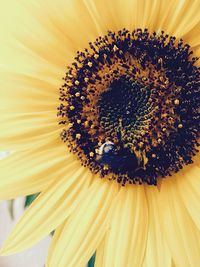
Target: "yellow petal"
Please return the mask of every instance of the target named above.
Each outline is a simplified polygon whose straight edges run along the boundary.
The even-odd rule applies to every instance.
[[[21,63],[18,59],[17,63],[20,65],[20,70],[27,74],[25,64],[28,64],[26,55],[30,55],[31,65],[29,72],[38,74],[41,78],[44,75],[46,70],[53,71],[58,75],[63,76],[66,65],[72,58],[77,50],[86,46],[88,42],[95,39],[98,34],[96,27],[86,7],[82,1],[76,0],[72,1],[68,0],[65,1],[59,0],[55,2],[51,1],[46,1],[42,2],[38,0],[33,1],[21,1],[20,4],[12,4],[12,12],[9,12],[10,8],[9,4],[3,6],[4,10],[7,14],[7,18],[3,20],[4,27],[8,29],[8,33],[5,32],[10,48],[5,48],[6,52],[11,50],[11,58],[7,64],[12,62],[14,64],[8,64],[13,68],[14,65],[17,70],[13,57],[15,60],[19,57],[14,55],[11,47],[14,37],[21,45],[22,51],[18,50],[18,54],[25,52],[22,56]],[[3,59],[7,60],[4,55]]]
[[[158,14],[154,14],[154,15],[157,19],[157,23],[155,27],[157,29],[167,31],[165,32],[171,35],[174,35],[179,38],[183,37],[185,34],[189,32],[192,28],[196,26],[200,19],[197,10],[199,10],[200,6],[200,2],[198,0],[196,1],[182,0],[184,1],[174,0],[165,1],[159,0],[161,1],[156,1],[161,4],[160,5],[160,6]]]
[[[59,105],[58,98],[59,82],[55,83],[44,81],[44,78],[39,79],[30,75],[22,75],[10,73],[9,72],[5,74],[4,72],[0,74],[2,91],[0,101],[0,122],[1,126],[0,137],[1,142],[0,145],[0,149],[11,149],[15,150],[21,148],[21,149],[28,148],[38,143],[39,145],[53,139],[58,136],[61,130],[58,126],[57,112],[57,108]],[[11,75],[13,79],[10,79]]]
[[[35,39],[35,41],[31,43],[30,39],[26,38],[27,46],[51,62],[59,63],[60,66],[65,66],[67,60],[72,51],[74,53],[87,42],[91,41],[92,39],[97,37],[98,34],[96,26],[93,21],[93,19],[89,11],[85,5],[84,1],[75,0],[73,1],[67,0],[63,2],[62,0],[58,0],[56,3],[51,1],[46,1],[46,3],[36,0],[26,4],[27,10],[32,18],[40,24],[41,30],[45,30],[52,42],[50,42],[43,37],[43,43],[47,43],[47,46],[44,45],[42,46],[38,44],[39,38]],[[38,5],[33,5],[36,1]],[[46,5],[48,5],[48,10],[46,9]],[[35,19],[37,16],[37,20]]]
[[[59,240],[62,234],[64,228],[68,219],[67,219],[65,220],[64,220],[60,226],[58,226],[54,232],[53,237],[48,250],[48,259],[53,255],[56,247],[57,243]]]
[[[140,27],[139,28],[151,27],[156,20],[156,16],[153,16],[159,7],[158,1],[155,1],[152,5],[152,2],[143,0],[139,1],[133,0],[129,0],[125,1],[117,0],[115,2],[102,0],[93,1],[91,0],[83,0],[88,9],[98,30],[98,34],[105,34],[107,30],[112,30],[117,31],[125,27],[130,30]]]
[[[7,150],[14,151],[18,150],[31,149],[34,147],[38,147],[43,145],[50,144],[49,147],[53,147],[51,146],[54,145],[55,141],[60,142],[60,134],[62,129],[59,129],[55,111],[51,112],[33,113],[9,114],[5,115],[0,121],[1,125],[5,125],[4,126],[1,131],[0,136],[0,150]]]
[[[68,166],[68,164],[75,160],[73,156],[67,154],[67,148],[63,145],[58,146],[58,147],[50,149],[46,147],[41,147],[37,149],[25,151],[15,152],[6,158],[0,161],[0,170],[1,174],[0,181],[0,199],[10,199],[15,197],[34,193],[39,192],[46,188],[49,184],[51,182],[62,174]]]
[[[104,247],[104,251],[101,256],[103,257],[102,266],[113,266],[117,267],[142,266],[142,264],[146,246],[148,223],[148,212],[145,194],[143,186],[128,186],[121,189],[116,201],[114,210],[112,213],[112,218],[110,228],[107,234]]]
[[[94,179],[93,183],[88,191],[87,195],[81,204],[77,208],[66,223],[66,224],[54,248],[54,253],[50,255],[47,263],[47,267],[55,266],[59,267],[63,267],[68,266],[68,267],[77,266],[84,266],[95,251],[102,238],[108,227],[109,215],[109,211],[113,200],[117,190],[117,184],[106,180]]]
[[[182,36],[182,37],[184,40],[186,42],[190,44],[192,48],[192,50],[196,49],[197,46],[200,46],[200,40],[199,36],[200,32],[200,20],[192,29]]]
[[[174,25],[173,27],[174,31],[174,35],[180,37],[184,38],[185,41],[184,35],[188,33],[195,27],[199,24],[200,20],[200,18],[198,10],[200,10],[200,2],[197,0],[192,1],[192,2],[188,0],[185,0],[181,6],[181,8],[180,8],[177,16],[174,21]]]
[[[20,74],[17,70],[11,71],[3,69],[0,74],[1,80],[1,85],[3,89],[1,93],[1,97],[0,101],[1,105],[1,109],[7,109],[8,114],[13,112],[14,108],[20,113],[27,113],[38,112],[47,111],[45,112],[53,111],[53,109],[57,107],[59,101],[58,98],[59,87],[62,83],[61,77],[53,82],[51,78],[45,79],[45,77],[35,74],[30,73],[26,74]],[[1,114],[0,113],[1,117],[5,114]],[[12,79],[10,78],[12,75]]]
[[[182,178],[177,180],[178,188],[179,191],[184,204],[187,209],[188,212],[196,225],[199,229],[200,231],[200,168],[196,166],[193,166],[193,168],[191,168],[190,172],[185,172]]]
[[[52,231],[62,223],[73,211],[77,205],[79,205],[81,200],[86,196],[87,188],[91,178],[89,172],[84,170],[84,167],[79,167],[78,163],[74,162],[76,163],[71,166],[71,170],[67,172],[68,173],[61,178],[59,176],[45,191],[41,193],[28,209],[10,234],[4,245],[2,254],[6,255],[20,251],[32,245],[41,239]],[[77,171],[73,170],[77,169]]]
[[[191,219],[180,197],[176,184],[175,177],[171,177],[163,181],[160,191],[157,198],[158,209],[160,218],[162,218],[162,229],[166,241],[170,250],[174,262],[177,267],[198,266],[200,261],[200,235],[199,231]],[[179,179],[182,172],[179,172]]]
[[[169,267],[171,266],[171,255],[168,247],[165,240],[165,236],[163,234],[161,226],[162,222],[162,218],[159,217],[159,215],[157,205],[157,198],[158,190],[157,188],[153,186],[153,187],[146,186],[145,190],[146,192],[149,210],[148,236],[147,241],[147,245],[145,253],[143,267],[152,267],[156,266]]]
[[[55,28],[51,31],[47,24],[52,24],[47,13],[47,8],[52,11],[53,8],[50,1],[45,1],[44,6],[38,1],[26,1],[22,0],[19,4],[12,1],[3,4],[1,10],[1,24],[6,31],[2,30],[3,36],[1,46],[4,50],[2,53],[3,62],[7,62],[6,66],[9,66],[9,70],[16,70],[21,73],[32,73],[39,74],[45,78],[45,70],[55,72],[52,76],[60,74],[66,62],[67,52],[70,53],[69,46],[66,46],[67,42],[63,42],[63,38],[59,39]],[[62,5],[57,2],[61,12],[62,11],[61,6]],[[56,8],[54,8],[54,12],[56,15]],[[65,2],[65,10],[67,6]],[[10,6],[12,6],[12,12],[10,7]],[[6,13],[6,17],[3,13]],[[64,31],[62,35],[64,37]],[[7,52],[4,55],[3,52]],[[5,60],[7,55],[7,61]]]
[[[97,248],[96,253],[95,263],[95,267],[101,267],[105,266],[103,265],[105,254],[104,256],[105,248],[105,244],[107,236],[108,233],[107,232],[105,236]]]

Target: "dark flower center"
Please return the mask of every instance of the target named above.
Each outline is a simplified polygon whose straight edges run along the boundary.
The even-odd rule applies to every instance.
[[[62,140],[66,142],[71,152],[76,154],[84,166],[90,168],[92,172],[99,173],[101,177],[108,177],[116,180],[123,185],[127,183],[146,183],[156,185],[158,178],[167,176],[179,171],[184,165],[192,163],[192,157],[197,153],[199,128],[200,70],[194,65],[198,58],[192,58],[189,45],[184,45],[182,40],[176,41],[175,37],[169,37],[162,32],[159,36],[154,32],[151,36],[147,30],[136,30],[131,33],[125,29],[117,33],[109,32],[106,36],[97,38],[95,42],[89,44],[89,48],[77,53],[76,60],[68,69],[63,86],[60,90],[60,98],[61,104],[59,108],[60,124],[64,126],[61,135]]]

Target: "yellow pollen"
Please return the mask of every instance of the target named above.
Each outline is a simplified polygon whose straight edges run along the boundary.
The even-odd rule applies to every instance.
[[[169,117],[168,121],[171,125],[172,124],[175,122],[174,119],[175,118]]]
[[[156,147],[157,146],[157,142],[155,141],[152,142],[153,147]]]
[[[179,105],[180,101],[177,99],[175,99],[174,103],[175,105]]]
[[[77,79],[75,82],[75,85],[79,85],[79,81]]]
[[[79,139],[81,138],[81,134],[77,133],[79,134],[76,134],[76,138]]]
[[[82,101],[83,100],[86,98],[83,96],[80,97]]]
[[[161,118],[166,118],[167,117],[167,113],[165,113],[161,115]]]
[[[117,46],[115,44],[113,47],[113,51],[116,52],[118,50],[119,50]]]
[[[160,79],[159,80],[162,82],[164,81],[164,77],[162,76],[158,78]]]
[[[103,168],[104,170],[108,170],[109,169],[107,165],[104,165]]]
[[[72,82],[67,81],[69,82],[65,83],[69,86],[72,86],[73,85]]]
[[[70,106],[70,110],[74,110],[76,108],[74,106]]]
[[[93,63],[92,65],[92,62],[88,62],[88,66],[91,67],[92,67]]]
[[[94,56],[95,59],[98,59],[99,57],[98,53],[97,55],[96,53]]]
[[[156,154],[154,152],[152,155],[152,158],[156,158]]]
[[[99,149],[95,149],[95,153],[98,154],[99,154]]]
[[[183,126],[182,124],[178,124],[178,128],[180,129],[184,127]]]
[[[90,157],[93,157],[94,155],[93,151],[92,153],[91,151],[89,154]]]
[[[139,142],[139,146],[140,148],[143,147],[144,143],[143,142]]]
[[[89,78],[85,77],[84,80],[86,82],[90,81],[89,80]]]
[[[84,122],[85,127],[88,127],[89,126],[89,122],[87,121]]]
[[[77,123],[80,124],[81,122],[81,120],[77,120]]]
[[[80,95],[80,92],[78,92],[74,95],[77,97],[81,96]]]

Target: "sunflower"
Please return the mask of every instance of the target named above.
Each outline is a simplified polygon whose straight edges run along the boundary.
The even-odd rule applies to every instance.
[[[198,154],[199,110],[199,64],[198,57],[200,53],[200,1],[180,0],[125,0],[97,0],[19,1],[11,1],[1,4],[1,72],[1,114],[0,149],[14,151],[9,157],[1,161],[0,198],[5,199],[41,192],[15,226],[4,245],[1,254],[6,255],[20,251],[33,245],[51,232],[55,230],[46,262],[46,267],[61,267],[84,266],[96,251],[95,267],[166,267],[170,266],[183,267],[198,267],[200,262],[200,158]]]

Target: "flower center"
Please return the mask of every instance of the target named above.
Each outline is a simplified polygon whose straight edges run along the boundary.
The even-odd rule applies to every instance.
[[[131,33],[124,29],[118,33],[110,32],[105,36],[97,38],[94,43],[89,43],[89,48],[77,53],[74,63],[68,67],[64,84],[60,90],[60,105],[58,114],[61,118],[60,124],[64,126],[61,135],[62,140],[66,142],[71,152],[76,154],[83,165],[88,167],[93,173],[99,173],[101,177],[113,178],[123,185],[127,183],[146,183],[156,185],[158,178],[167,176],[179,171],[184,165],[192,163],[192,157],[197,153],[199,125],[199,80],[200,74],[199,69],[194,65],[198,58],[191,58],[190,45],[184,45],[182,40],[176,41],[175,37],[169,37],[162,32],[159,36],[154,32],[151,36],[147,30],[136,30]]]

